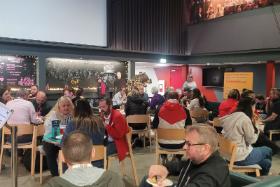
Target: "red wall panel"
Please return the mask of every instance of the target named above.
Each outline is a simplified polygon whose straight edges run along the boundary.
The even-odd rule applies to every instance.
[[[187,71],[186,66],[168,66],[170,67],[166,67],[154,68],[158,80],[165,80],[165,88],[172,86],[173,87],[176,89],[178,88],[181,89],[183,84],[186,79]]]
[[[192,72],[193,78],[197,85],[198,89],[200,89],[201,93],[206,97],[208,101],[211,101],[216,102],[217,100],[216,93],[215,95],[215,90],[211,88],[209,88],[202,86],[202,76],[203,76],[202,72],[202,68],[198,66],[189,66],[189,70]]]

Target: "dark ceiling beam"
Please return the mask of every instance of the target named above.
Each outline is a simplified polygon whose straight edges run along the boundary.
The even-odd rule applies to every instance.
[[[276,61],[280,61],[280,49],[278,48],[276,49],[255,50],[249,51],[243,51],[227,53],[208,54],[192,55],[187,57],[185,61],[188,64],[197,64],[218,63],[222,64],[238,62],[263,62],[271,60]]]
[[[46,56],[52,55],[59,56],[66,56],[76,58],[91,58],[95,57],[99,59],[103,59],[126,60],[139,61],[158,62],[160,58],[165,58],[171,63],[182,63],[186,60],[186,56],[172,55],[168,55],[160,53],[144,52],[139,52],[115,50],[107,48],[93,46],[83,45],[79,45],[62,43],[46,42],[39,41],[23,40],[4,38],[0,38],[0,53],[8,53],[12,51],[19,53],[25,54],[26,53],[34,55],[39,54],[37,53],[43,54]]]

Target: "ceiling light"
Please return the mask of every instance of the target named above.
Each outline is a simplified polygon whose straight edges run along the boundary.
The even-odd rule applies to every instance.
[[[156,66],[162,67],[166,67],[170,65],[166,64],[158,63],[160,64],[156,64]]]
[[[161,58],[160,61],[160,63],[166,63],[168,61],[164,58]]]

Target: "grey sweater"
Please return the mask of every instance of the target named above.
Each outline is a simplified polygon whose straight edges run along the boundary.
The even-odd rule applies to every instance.
[[[221,124],[223,128],[222,132],[226,138],[232,141],[237,144],[236,162],[237,161],[241,161],[246,159],[246,158],[254,148],[250,145],[254,143],[255,143],[258,137],[258,133],[256,134],[251,120],[250,119],[245,113],[241,112],[235,112],[233,113],[225,116],[221,118]]]
[[[70,170],[60,177],[55,177],[48,181],[44,186],[45,187],[81,187],[79,186],[88,187],[105,187],[103,186],[112,187],[123,187],[126,185],[125,184],[121,177],[117,174],[111,171],[105,171],[105,170],[94,167],[90,168],[79,168],[71,170]]]

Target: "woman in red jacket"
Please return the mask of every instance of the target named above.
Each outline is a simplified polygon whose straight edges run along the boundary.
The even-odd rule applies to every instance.
[[[228,95],[228,99],[222,102],[219,107],[219,117],[223,117],[223,116],[231,114],[236,108],[238,104],[238,102],[240,98],[240,94],[238,90],[239,89],[234,89],[230,90],[230,91]]]

